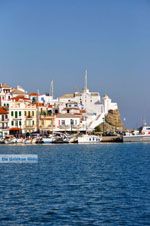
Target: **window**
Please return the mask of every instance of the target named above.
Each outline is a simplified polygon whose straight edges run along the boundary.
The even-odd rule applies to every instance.
[[[58,109],[55,109],[55,114],[58,114]]]
[[[18,116],[18,112],[16,110],[15,112],[15,118],[19,117]]]
[[[23,125],[22,124],[20,120],[19,122],[19,126]]]
[[[34,121],[32,121],[32,125],[34,126]]]
[[[72,125],[74,125],[74,120],[72,118],[70,121],[71,126]]]
[[[14,113],[13,115],[13,111],[11,111],[11,115],[13,118]]]
[[[21,116],[21,111],[19,111],[19,116]]]
[[[24,116],[26,116],[26,111],[24,111]]]
[[[61,120],[61,125],[65,125],[65,120]]]
[[[32,111],[32,116],[34,116],[34,111]]]
[[[11,125],[14,126],[14,121],[11,121]]]
[[[52,110],[48,110],[48,115],[52,115]]]

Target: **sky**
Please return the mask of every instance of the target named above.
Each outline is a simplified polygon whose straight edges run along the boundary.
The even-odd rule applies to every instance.
[[[0,82],[6,82],[12,86],[21,85],[28,91],[32,91],[49,92],[50,82],[54,79],[54,89],[55,97],[62,95],[62,94],[81,90],[84,84],[84,75],[86,68],[88,71],[88,86],[91,91],[99,91],[101,95],[108,94],[111,98],[113,102],[117,102],[121,113],[122,119],[125,119],[125,125],[128,127],[139,127],[144,121],[150,124],[150,96],[149,92],[150,88],[150,0],[47,0],[0,0]]]

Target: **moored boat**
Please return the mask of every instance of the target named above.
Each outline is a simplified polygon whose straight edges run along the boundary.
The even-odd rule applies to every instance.
[[[126,133],[123,137],[123,142],[150,142],[150,126],[143,126],[139,131],[135,131]]]
[[[94,135],[82,134],[84,135],[79,136],[78,139],[78,143],[86,143],[91,144],[89,143],[93,144],[96,143],[100,143],[102,139],[101,137]]]
[[[52,143],[53,139],[52,137],[43,137],[42,140],[44,144],[47,144]]]

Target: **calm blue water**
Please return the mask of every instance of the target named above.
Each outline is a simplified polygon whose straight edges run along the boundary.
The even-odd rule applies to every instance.
[[[0,164],[0,226],[7,225],[21,225],[26,226],[42,225],[47,226],[51,225],[70,226],[75,225],[79,226],[90,225],[120,225],[150,225],[150,144],[101,144],[99,145],[66,145],[34,146],[0,146],[0,154],[38,154],[39,159],[38,164]]]

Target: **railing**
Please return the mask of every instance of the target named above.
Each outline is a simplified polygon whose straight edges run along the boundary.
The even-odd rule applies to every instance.
[[[3,122],[1,123],[5,122],[4,123],[10,121],[8,120],[10,119],[3,119],[5,120],[0,120],[0,122]]]
[[[24,129],[29,128],[35,128],[37,126],[33,126],[27,125],[29,126],[24,126]]]
[[[0,129],[9,129],[9,127],[0,127]]]
[[[35,117],[30,115],[25,117],[27,118],[25,119],[31,119]]]

